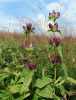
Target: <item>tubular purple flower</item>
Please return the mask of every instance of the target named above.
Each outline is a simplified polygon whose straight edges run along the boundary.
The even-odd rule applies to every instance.
[[[53,19],[55,21],[58,17],[59,19],[60,13],[61,12],[55,12],[53,9],[52,13],[49,13],[49,19]]]
[[[59,55],[57,55],[57,56],[56,60],[57,58],[56,63],[62,63],[61,59]]]
[[[61,64],[62,63],[61,59],[59,55],[55,56],[54,55],[49,59],[50,61],[50,62],[54,64],[55,63],[60,63]]]
[[[26,26],[28,30],[31,30],[32,28],[32,24],[31,23],[27,23]]]
[[[55,37],[51,37],[53,38],[50,38],[49,43],[52,44],[56,44],[54,45],[58,46],[60,42],[60,38]]]
[[[60,12],[57,12],[56,15],[58,18],[60,16]]]
[[[60,42],[60,38],[54,37],[54,42],[56,46],[58,46]]]
[[[54,25],[55,26],[53,27],[58,29],[58,23],[55,23]]]
[[[27,29],[24,25],[23,28],[25,31]]]
[[[31,70],[35,69],[36,65],[36,63],[27,63],[25,66],[26,69]]]
[[[55,16],[56,14],[56,13],[53,9],[52,16]]]
[[[31,29],[34,30],[36,28],[34,27]]]
[[[56,47],[57,46],[58,46],[60,42],[60,39],[56,37],[54,39]]]
[[[49,24],[49,28],[52,29],[53,29],[53,26],[50,22]]]
[[[56,63],[56,58],[57,57],[53,56],[50,58],[50,62],[54,63],[52,64]]]
[[[54,38],[50,38],[49,42],[50,44],[54,44]]]
[[[54,63],[52,64],[56,63],[56,58],[57,57],[53,56],[50,58],[50,62]]]
[[[25,42],[27,43],[23,44],[22,43],[22,48],[26,49],[29,48],[33,48],[34,50],[34,47],[32,43]]]
[[[52,13],[49,13],[49,17],[53,16],[52,15]]]
[[[32,27],[32,24],[31,23],[27,23],[25,28],[25,26],[23,26],[24,31],[25,30],[30,30],[28,31],[33,30],[36,28]]]

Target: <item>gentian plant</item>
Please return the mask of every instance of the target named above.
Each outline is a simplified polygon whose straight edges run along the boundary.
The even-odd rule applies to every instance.
[[[25,27],[24,25],[23,28],[25,36],[25,43],[22,44],[20,49],[20,53],[14,46],[13,50],[15,50],[13,53],[11,48],[6,48],[6,46],[2,44],[3,52],[1,48],[0,51],[0,53],[1,57],[5,57],[4,59],[0,58],[1,62],[0,62],[3,67],[4,64],[4,68],[0,68],[4,70],[0,70],[0,100],[70,100],[70,96],[76,93],[71,86],[76,84],[76,80],[68,76],[67,68],[63,60],[63,57],[61,47],[61,42],[62,36],[61,32],[58,28],[58,23],[55,21],[60,17],[60,13],[53,10],[53,12],[49,14],[48,20],[53,20],[54,24],[49,23],[49,30],[46,32],[48,32],[52,31],[53,33],[58,32],[60,35],[60,37],[56,37],[55,35],[54,36],[49,39],[47,47],[45,47],[46,49],[47,59],[47,63],[43,62],[45,63],[42,67],[36,62],[37,60],[38,55],[39,55],[33,43],[29,41],[29,40],[28,36],[32,33],[34,32],[34,28],[32,24],[31,23],[27,23]],[[4,54],[7,50],[7,54],[5,56]],[[40,70],[37,69],[40,67]],[[8,59],[5,58],[9,58],[9,62]],[[17,54],[15,53],[16,50]],[[8,66],[10,67],[5,67]]]

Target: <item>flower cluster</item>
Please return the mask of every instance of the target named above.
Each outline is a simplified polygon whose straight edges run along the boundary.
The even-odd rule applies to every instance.
[[[55,12],[54,9],[52,13],[49,13],[49,19],[54,20],[58,19],[60,15],[60,12]]]
[[[27,63],[25,66],[26,69],[31,70],[35,69],[36,65],[36,63]]]
[[[25,27],[24,25],[23,28],[24,30],[28,30],[31,31],[32,30],[33,31],[35,29],[32,25],[31,23],[27,23]]]
[[[54,55],[49,59],[50,61],[51,62],[54,64],[55,63],[62,63],[61,60],[60,56],[59,55],[55,56]]]
[[[22,43],[22,48],[26,49],[27,50],[34,50],[34,47],[32,43],[25,42],[27,43],[23,44]]]
[[[56,32],[57,29],[58,31],[58,23],[54,23],[54,24],[53,26],[50,22],[49,24],[49,28],[54,32]]]
[[[52,44],[56,44],[54,45],[58,46],[60,42],[60,38],[55,37],[51,37],[53,38],[50,38],[49,43]]]

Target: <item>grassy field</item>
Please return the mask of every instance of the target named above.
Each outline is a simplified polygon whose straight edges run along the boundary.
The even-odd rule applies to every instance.
[[[28,43],[33,43],[33,45],[31,48],[34,46],[34,49],[32,50],[26,49],[21,45],[25,44],[26,39],[24,35],[25,34],[2,32],[0,32],[0,90],[0,100],[30,100],[31,97],[31,100],[38,100],[37,98],[42,98],[44,99],[40,99],[41,100],[62,100],[59,98],[64,98],[65,94],[68,99],[69,100],[76,100],[76,59],[76,38],[74,38],[71,36],[64,36],[61,40],[60,44],[57,48],[57,49],[54,46],[54,49],[53,48],[49,43],[49,39],[53,36],[50,35],[46,36],[43,34],[32,34],[28,35]],[[56,50],[58,50],[58,47],[61,45],[62,48],[60,48],[60,50],[62,49],[62,52],[63,58],[61,62],[60,63],[50,64],[49,57],[49,55],[52,51],[53,55],[55,53],[54,50]],[[54,97],[55,96],[51,97],[48,95],[52,89],[54,89],[52,92],[56,97],[58,99],[54,99]],[[35,70],[33,70],[30,68],[35,68]],[[50,85],[54,87],[49,87]],[[40,94],[41,92],[40,97],[39,96],[39,92]],[[37,94],[38,94],[38,96],[35,98]],[[45,97],[48,97],[45,99],[43,98]],[[28,66],[32,66],[33,67],[28,67]],[[69,73],[69,77],[67,77],[68,75]],[[37,87],[37,92],[36,90]],[[40,91],[39,89],[40,87]],[[55,93],[54,92],[55,89]],[[60,94],[59,92],[60,90]],[[35,96],[34,94],[35,92]],[[50,95],[52,95],[51,93]],[[66,100],[65,98],[64,100]],[[59,84],[61,85],[58,85]],[[45,92],[46,91],[48,92]],[[52,99],[49,99],[50,98]]]
[[[66,36],[62,38],[61,43],[62,47],[62,51],[64,59],[64,61],[62,61],[66,64],[68,71],[69,75],[74,78],[76,79],[76,75],[75,77],[76,73],[76,38],[71,37],[73,36],[67,36],[69,37]],[[37,50],[39,51],[40,55],[39,55],[37,60],[39,64],[40,63],[43,64],[43,66],[46,61],[47,61],[46,57],[45,53],[46,55],[46,47],[48,43],[48,41],[51,36],[45,36],[43,33],[42,35],[34,34],[35,35],[31,35],[29,38],[29,41],[32,41],[34,44]],[[17,48],[17,49],[21,48],[22,43],[26,42],[25,41],[24,34],[13,33],[1,32],[0,33],[0,44],[3,43],[7,44],[8,47],[8,44]]]

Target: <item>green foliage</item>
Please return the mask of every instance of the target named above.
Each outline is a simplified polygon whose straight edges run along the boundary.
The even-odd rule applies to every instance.
[[[66,55],[61,54],[64,52],[63,47],[61,47],[61,44],[58,45],[46,43],[45,44],[39,43],[33,43],[35,44],[35,48],[31,49],[25,49],[21,47],[21,42],[20,45],[14,43],[14,39],[13,42],[9,43],[7,42],[9,41],[2,41],[0,45],[0,100],[38,100],[63,100],[63,98],[65,94],[70,96],[74,95],[75,91],[76,91],[74,88],[76,85],[76,80],[74,79],[75,77],[76,72],[74,70],[74,73],[72,74],[74,78],[70,77],[71,75],[68,74],[68,69],[69,71],[71,67],[69,68],[67,67],[69,61],[67,60],[65,65],[64,58],[68,59],[67,58]],[[27,39],[24,41],[28,40],[29,41],[28,35],[30,35],[32,31],[25,30],[24,33],[25,34]],[[49,60],[49,59],[52,55],[57,56],[55,55],[60,55],[57,57],[61,57],[58,59],[52,59],[52,61]],[[56,30],[49,30],[48,32],[50,31],[55,32],[59,32],[60,36],[62,36],[60,30]],[[57,18],[53,17],[48,19],[50,19],[56,21]],[[36,67],[34,67],[32,63],[36,63]],[[32,65],[30,66],[26,66],[26,64]],[[68,49],[66,47],[66,49],[68,53]],[[74,99],[75,97],[73,96],[72,98]],[[67,99],[69,100],[68,97]]]

